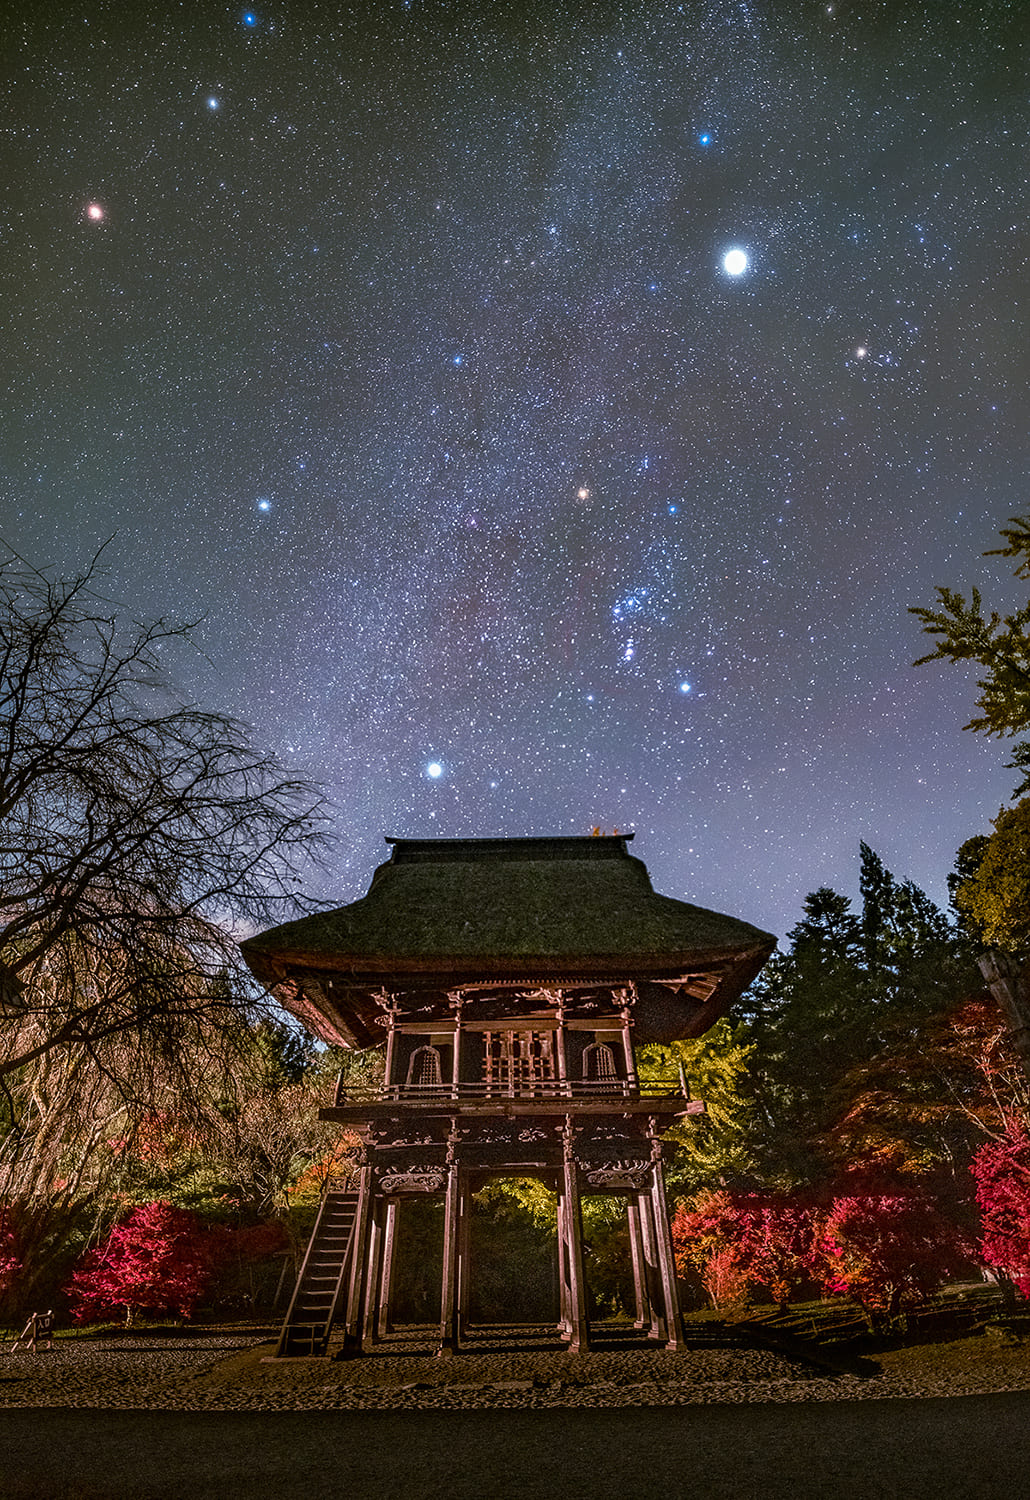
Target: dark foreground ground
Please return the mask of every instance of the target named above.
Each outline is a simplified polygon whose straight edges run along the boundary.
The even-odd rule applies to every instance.
[[[0,1500],[371,1500],[703,1500],[791,1497],[1017,1500],[1030,1496],[1030,1339],[946,1335],[914,1345],[877,1348],[833,1372],[774,1350],[743,1346],[730,1330],[716,1337],[699,1329],[692,1346],[674,1355],[615,1337],[588,1355],[571,1356],[525,1331],[483,1340],[452,1361],[432,1358],[432,1342],[408,1332],[361,1360],[267,1362],[267,1332],[252,1325],[60,1340],[53,1354],[0,1354]]]
[[[336,1500],[510,1500],[661,1500],[767,1497],[903,1497],[907,1500],[988,1500],[1026,1496],[1030,1487],[1030,1408],[1023,1394],[944,1399],[601,1410],[211,1413],[9,1409],[0,1421],[0,1490],[6,1500],[231,1500]]]

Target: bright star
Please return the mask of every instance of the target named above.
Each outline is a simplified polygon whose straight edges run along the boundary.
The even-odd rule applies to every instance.
[[[262,497],[257,500],[257,509],[263,512],[269,512],[271,508],[271,501],[267,498]]]
[[[749,263],[747,254],[741,248],[733,248],[727,252],[723,259],[723,267],[726,273],[733,277],[738,277],[747,269]]]
[[[258,19],[255,13],[249,11],[243,13],[242,20],[245,27],[252,28],[257,27]]]
[[[706,132],[699,135],[699,144],[706,146],[710,144],[712,138],[710,133]]]
[[[457,353],[452,356],[452,363],[456,368],[464,364],[464,357],[461,353]]]
[[[858,347],[855,352],[856,358],[861,359],[866,358],[868,350],[864,347]]]
[[[215,96],[211,96],[206,100],[208,109],[212,111],[217,111],[220,106],[220,100]]]
[[[89,219],[94,222],[99,222],[103,220],[105,216],[104,208],[98,203],[92,201],[88,206],[86,212]]]
[[[679,691],[683,694],[690,694],[692,686],[690,682],[686,681],[682,681],[679,685]]]
[[[426,765],[426,774],[431,780],[439,779],[443,773],[443,767],[441,763],[434,761]]]
[[[589,499],[591,493],[588,487],[582,485],[577,491],[577,498],[582,501]]]

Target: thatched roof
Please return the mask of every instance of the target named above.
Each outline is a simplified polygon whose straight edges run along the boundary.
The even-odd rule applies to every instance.
[[[632,982],[662,986],[662,1009],[668,1008],[670,982],[683,981],[696,995],[711,992],[702,1009],[709,1025],[760,969],[776,940],[742,921],[654,893],[644,864],[627,852],[627,837],[448,840],[390,840],[392,857],[376,870],[367,896],[346,906],[291,922],[243,943],[243,953],[254,972],[304,1023],[326,1039],[366,1043],[379,1035],[370,1029],[376,1012],[370,994],[377,989],[448,989],[480,983]],[[683,1014],[686,1032],[673,1020],[675,1034],[690,1034],[694,1027]]]

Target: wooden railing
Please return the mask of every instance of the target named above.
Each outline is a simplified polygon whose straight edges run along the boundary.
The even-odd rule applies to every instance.
[[[337,1083],[335,1102],[336,1107],[365,1104],[404,1103],[516,1101],[605,1100],[690,1099],[685,1083],[679,1078],[641,1080],[633,1082],[621,1079],[540,1079],[508,1086],[501,1081],[422,1085],[415,1084],[363,1085],[348,1083],[341,1073]]]

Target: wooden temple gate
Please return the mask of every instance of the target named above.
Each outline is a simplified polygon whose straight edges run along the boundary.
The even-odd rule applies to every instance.
[[[704,1110],[680,1078],[641,1082],[636,1065],[637,1044],[700,1034],[714,1023],[766,959],[775,940],[742,922],[654,894],[643,865],[625,848],[629,836],[596,839],[398,840],[366,897],[348,907],[288,924],[243,945],[253,970],[303,1023],[328,1042],[384,1046],[384,1078],[374,1089],[339,1086],[335,1103],[320,1116],[358,1131],[363,1154],[355,1187],[327,1192],[280,1340],[280,1355],[325,1354],[334,1323],[348,1352],[370,1347],[389,1330],[399,1208],[407,1198],[435,1195],[444,1207],[439,1351],[453,1354],[466,1336],[472,1276],[470,1199],[491,1177],[536,1176],[557,1193],[559,1334],[571,1351],[589,1348],[581,1209],[584,1194],[620,1195],[626,1200],[637,1326],[672,1350],[681,1343],[681,1323],[663,1174],[663,1133],[678,1120]]]

